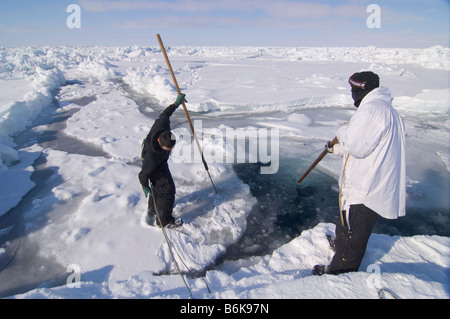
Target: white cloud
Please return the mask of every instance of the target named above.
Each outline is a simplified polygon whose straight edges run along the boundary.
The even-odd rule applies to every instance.
[[[127,0],[115,0],[111,1],[103,0],[79,0],[80,5],[86,10],[92,12],[123,11],[152,10],[156,10],[167,11],[172,13],[177,12],[203,13],[222,12],[224,15],[236,13],[263,13],[268,16],[291,18],[298,18],[319,19],[336,15],[357,15],[365,11],[365,6],[351,5],[346,4],[335,6],[311,2],[290,0],[183,0]]]
[[[159,29],[184,28],[202,28],[216,26],[214,27],[229,26],[233,25],[234,26],[243,25],[246,23],[243,19],[228,17],[219,17],[217,18],[209,16],[197,16],[194,18],[186,16],[181,16],[169,15],[171,16],[145,18],[140,20],[131,20],[124,22],[117,22],[112,25],[114,28],[123,29],[143,29],[141,30],[157,28]]]
[[[310,1],[280,0],[130,0],[79,0],[79,4],[88,12],[120,12],[120,19],[115,19],[111,27],[124,30],[175,29],[203,28],[213,33],[218,28],[232,31],[236,29],[257,32],[265,32],[271,30],[275,32],[298,32],[303,38],[310,35],[322,41],[353,43],[372,43],[376,45],[383,43],[396,44],[407,38],[412,42],[413,38],[411,32],[417,36],[417,40],[422,42],[427,35],[435,41],[443,35],[421,34],[419,24],[425,24],[431,17],[419,16],[415,9],[399,11],[393,6],[385,2],[381,4],[381,22],[382,28],[378,30],[368,30],[366,20],[369,15],[366,8],[370,1],[350,0],[319,3]],[[145,12],[147,18],[134,18],[134,11]]]
[[[133,0],[129,1],[121,0],[108,1],[104,0],[79,0],[80,5],[87,11],[96,12],[119,11],[152,10],[165,10],[171,12],[196,12],[200,13],[209,12],[228,10],[243,12],[249,12],[271,3],[271,1],[263,0],[222,0],[218,1],[214,0],[184,0],[164,1],[158,0],[154,1],[146,0]]]
[[[168,25],[175,21],[178,25],[189,26],[207,25],[214,26],[228,24],[235,26],[249,25],[256,26],[270,26],[276,28],[292,28],[299,25],[307,28],[334,25],[338,24],[340,19],[363,18],[367,15],[365,6],[347,5],[334,6],[309,2],[286,0],[275,1],[271,0],[193,0],[153,1],[137,0],[129,1],[117,0],[113,1],[97,0],[79,0],[84,10],[95,12],[148,10],[150,11],[158,11],[158,15],[138,21],[118,22],[114,26],[124,28],[144,29],[150,27]],[[183,18],[182,13],[190,13],[190,19]],[[180,16],[175,19],[176,14]]]

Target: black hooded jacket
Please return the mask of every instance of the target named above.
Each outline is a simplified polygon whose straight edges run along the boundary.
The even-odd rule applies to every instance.
[[[171,130],[170,123],[170,117],[177,108],[175,104],[168,106],[155,121],[151,129],[143,142],[141,157],[142,161],[142,168],[138,175],[140,183],[143,187],[149,187],[149,181],[159,170],[165,166],[168,166],[167,163],[170,153],[170,151],[162,149],[158,141],[158,137],[162,132]]]

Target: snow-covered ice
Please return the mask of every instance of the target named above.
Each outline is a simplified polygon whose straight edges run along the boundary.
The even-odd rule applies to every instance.
[[[187,266],[200,277],[186,278],[194,298],[377,298],[380,287],[390,289],[401,298],[449,298],[450,253],[448,185],[449,181],[449,49],[438,46],[425,49],[332,48],[171,47],[167,50],[182,91],[187,94],[187,106],[195,123],[211,176],[218,190],[216,195],[192,141],[188,124],[181,107],[172,117],[173,131],[180,138],[169,162],[177,189],[174,216],[184,218],[185,224],[179,231],[167,230],[168,237]],[[176,271],[161,230],[145,225],[144,219],[147,203],[137,179],[141,143],[159,112],[176,99],[176,92],[159,47],[52,47],[0,48],[0,199],[0,293],[2,297],[25,298],[186,298],[191,297]],[[394,97],[394,105],[404,118],[407,134],[407,216],[404,220],[381,225],[371,238],[360,272],[333,276],[312,277],[311,270],[316,263],[328,263],[333,254],[325,237],[334,233],[334,221],[320,215],[322,202],[318,198],[311,214],[317,214],[317,222],[292,238],[273,240],[270,251],[216,264],[232,245],[239,243],[249,227],[249,217],[258,202],[255,190],[238,177],[232,163],[223,160],[245,151],[227,137],[226,132],[238,130],[278,133],[279,149],[271,149],[271,165],[281,171],[290,165],[288,181],[295,190],[296,180],[354,111],[347,81],[351,73],[370,69],[380,75],[382,84],[390,89]],[[328,155],[316,169],[336,181],[341,159]],[[30,278],[48,272],[42,279]],[[251,246],[246,251],[255,251],[259,247]]]

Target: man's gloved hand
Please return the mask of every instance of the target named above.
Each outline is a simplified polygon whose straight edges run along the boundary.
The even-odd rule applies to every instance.
[[[331,146],[331,144],[329,140],[325,146],[326,149],[328,153],[334,153],[334,146]]]
[[[150,196],[153,196],[151,189],[148,187],[144,187],[143,185],[142,189],[144,193],[146,198],[147,198],[150,193]]]
[[[185,96],[185,94],[181,94],[179,95],[178,96],[174,104],[178,107],[178,106],[182,104],[183,100],[186,104],[188,102],[185,99],[186,94]]]

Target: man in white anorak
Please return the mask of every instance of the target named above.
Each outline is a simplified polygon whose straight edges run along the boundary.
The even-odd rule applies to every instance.
[[[399,114],[392,106],[392,97],[388,88],[379,86],[379,77],[375,73],[368,71],[353,74],[349,80],[352,90],[352,96],[357,110],[348,123],[341,126],[337,132],[338,143],[331,147],[329,142],[326,147],[329,152],[343,157],[343,163],[339,179],[340,194],[339,195],[340,217],[336,225],[335,254],[329,266],[316,265],[313,271],[315,275],[344,273],[358,270],[365,253],[367,244],[373,228],[379,216],[388,219],[396,219],[405,215],[405,135],[403,122]]]

